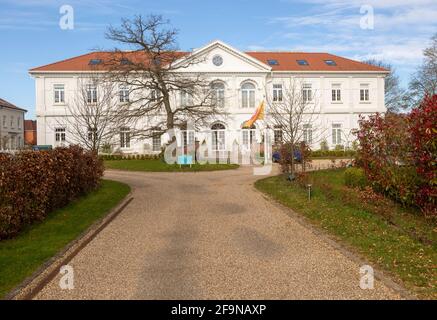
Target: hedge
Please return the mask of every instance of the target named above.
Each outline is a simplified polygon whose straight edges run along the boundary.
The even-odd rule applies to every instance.
[[[15,155],[5,154],[0,154],[0,240],[12,237],[18,233],[27,225],[37,221],[41,221],[53,210],[64,206],[74,199],[97,188],[103,173],[103,163],[94,153],[88,152],[77,146],[71,146],[67,148],[59,148],[49,151],[24,151]]]
[[[99,158],[105,161],[118,160],[155,160],[160,159],[160,155],[158,154],[153,154],[146,155],[148,154],[136,155],[124,155],[117,154],[113,155],[100,155]]]
[[[353,149],[339,150],[325,150],[319,149],[321,150],[315,150],[310,152],[310,157],[314,158],[323,157],[346,157],[344,158],[352,157],[356,155],[356,151],[352,150]]]

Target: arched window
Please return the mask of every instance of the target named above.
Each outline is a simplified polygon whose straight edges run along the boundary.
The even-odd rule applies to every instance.
[[[225,136],[225,129],[226,129],[224,125],[220,123],[216,123],[211,126],[212,142],[212,150],[215,151],[221,151],[225,150],[226,146]]]
[[[255,86],[251,83],[244,83],[241,88],[242,98],[242,108],[254,108],[255,106]]]
[[[214,82],[211,86],[213,103],[218,107],[224,107],[225,103],[225,85],[221,82]]]

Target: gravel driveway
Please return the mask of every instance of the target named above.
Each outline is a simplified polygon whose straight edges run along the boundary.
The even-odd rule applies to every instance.
[[[260,177],[253,176],[250,168],[241,168],[237,170],[193,173],[146,173],[107,171],[105,177],[127,183],[133,187],[133,200],[117,218],[113,221],[69,263],[74,269],[75,290],[63,290],[59,289],[59,275],[37,295],[36,299],[387,299],[400,298],[397,293],[379,281],[375,281],[375,289],[362,291],[359,286],[359,264],[328,243],[324,237],[319,236],[254,189],[253,182]]]

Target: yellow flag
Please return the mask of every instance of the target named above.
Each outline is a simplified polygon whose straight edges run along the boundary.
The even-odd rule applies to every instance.
[[[243,128],[250,128],[257,120],[261,120],[264,119],[264,101],[262,101],[255,113],[250,119],[243,124]]]

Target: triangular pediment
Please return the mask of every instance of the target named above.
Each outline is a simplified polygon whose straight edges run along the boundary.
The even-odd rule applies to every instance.
[[[234,48],[222,42],[217,40],[201,48],[195,50],[189,55],[175,62],[175,65],[188,65],[190,61],[196,61],[180,71],[195,72],[263,72],[267,72],[271,71],[271,67],[241,51]]]

